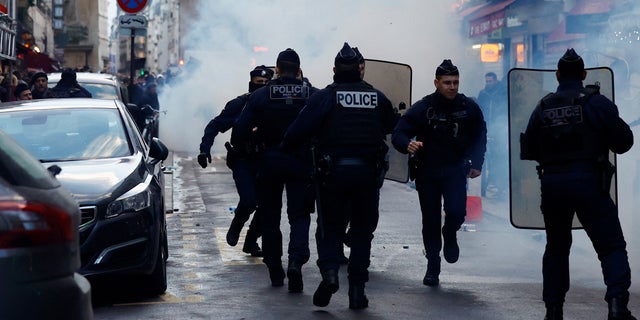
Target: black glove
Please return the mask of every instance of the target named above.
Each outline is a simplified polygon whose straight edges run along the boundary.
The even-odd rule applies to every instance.
[[[202,168],[206,168],[207,166],[207,162],[210,163],[211,163],[211,157],[210,153],[203,153],[205,152],[198,154],[197,160],[200,165]]]

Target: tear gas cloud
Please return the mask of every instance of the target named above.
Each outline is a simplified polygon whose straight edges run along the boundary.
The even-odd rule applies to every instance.
[[[479,63],[478,53],[471,49],[471,41],[450,8],[454,1],[373,0],[328,1],[290,1],[276,0],[267,2],[220,0],[201,0],[197,10],[199,17],[195,18],[182,44],[186,44],[185,57],[188,65],[170,89],[164,90],[160,97],[161,108],[167,112],[161,115],[161,139],[173,150],[196,154],[205,125],[222,110],[226,102],[248,91],[249,71],[257,65],[273,66],[279,52],[287,48],[294,48],[300,56],[302,70],[314,86],[321,88],[332,82],[333,59],[345,41],[359,48],[365,58],[394,61],[410,65],[413,71],[412,103],[432,92],[435,67],[445,59],[451,59],[461,70],[460,92],[474,97],[484,85],[484,73],[491,70]],[[640,264],[637,232],[631,232],[640,225],[640,220],[633,212],[640,204],[637,198],[640,181],[638,148],[637,144],[630,152],[618,157],[618,182],[620,217],[628,244],[632,267]],[[640,88],[636,85],[640,72],[637,67],[638,50],[626,50],[623,63],[629,68],[624,72],[616,71],[616,100],[624,119],[630,122],[640,117],[640,109],[637,104]],[[611,52],[598,52],[587,50],[579,53],[584,57],[588,67],[612,65]],[[224,142],[228,141],[230,132],[217,135],[211,154],[224,155]],[[612,47],[592,42],[587,48]],[[627,30],[635,26],[620,26],[618,21],[613,27]],[[599,266],[594,258],[593,272],[598,273]],[[575,232],[576,240],[584,236],[584,232]],[[254,51],[254,47],[269,48],[265,51]],[[497,71],[501,80],[506,81],[506,76]],[[603,32],[608,35],[617,31],[608,29]],[[545,61],[557,61],[559,57],[550,57]],[[629,86],[619,86],[625,81],[631,82]],[[639,129],[635,126],[634,131],[637,139]],[[602,42],[606,36],[594,40]],[[540,192],[535,188],[530,192]]]
[[[274,66],[278,52],[291,47],[300,55],[302,72],[315,87],[323,88],[332,82],[333,59],[345,41],[359,48],[365,58],[394,61],[409,64],[413,72],[412,100],[416,100],[435,89],[432,84],[435,68],[447,57],[460,67],[462,77],[461,92],[475,83],[472,96],[480,89],[484,78],[476,60],[465,57],[472,47],[463,45],[463,37],[452,11],[450,1],[363,1],[271,1],[267,2],[219,0],[215,1],[200,1],[198,9],[199,18],[195,19],[183,43],[189,46],[185,51],[185,60],[198,59],[197,68],[187,68],[180,77],[182,81],[160,96],[161,107],[167,112],[163,116],[161,137],[173,150],[197,153],[204,128],[210,119],[219,114],[226,102],[248,91],[249,71],[256,65]],[[228,140],[229,131],[216,137],[211,153],[224,153],[223,143]],[[265,47],[268,51],[254,52],[254,47]]]

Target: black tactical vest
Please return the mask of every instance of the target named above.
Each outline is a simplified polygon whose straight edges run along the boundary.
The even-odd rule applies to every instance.
[[[278,145],[282,139],[287,128],[295,119],[300,111],[305,105],[309,96],[309,87],[304,85],[300,80],[293,83],[289,83],[281,81],[275,81],[267,86],[269,93],[269,103],[263,110],[258,125],[259,130],[264,142],[268,146]]]
[[[589,118],[585,113],[584,107],[591,96],[597,93],[587,93],[583,91],[577,96],[567,93],[552,93],[543,98],[537,116],[541,120],[540,133],[540,157],[539,161],[540,165],[563,164],[571,162],[595,162],[601,154],[603,143],[594,133],[594,129],[589,122]]]
[[[318,138],[318,143],[327,153],[333,153],[332,150],[341,150],[342,153],[346,150],[350,154],[340,154],[342,156],[354,156],[369,152],[375,152],[380,146],[384,138],[382,133],[380,113],[380,101],[381,97],[373,87],[364,82],[332,84],[331,97],[333,106],[327,115],[324,126]]]

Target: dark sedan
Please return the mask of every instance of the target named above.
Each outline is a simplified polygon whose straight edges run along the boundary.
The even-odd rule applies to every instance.
[[[77,227],[80,220],[80,211],[77,203],[69,192],[31,155],[8,135],[0,130],[0,319],[92,319],[91,287],[88,281],[76,272],[80,266],[80,259]],[[53,166],[51,171],[58,172],[58,168]]]
[[[164,177],[160,162],[168,157],[168,149],[155,137],[148,145],[144,142],[131,117],[120,100],[77,99],[50,99],[0,104],[0,127],[11,135],[37,158],[48,166],[54,164],[63,169],[57,178],[74,196],[79,203],[82,215],[80,226],[81,264],[80,273],[91,279],[106,276],[136,275],[143,279],[145,288],[152,294],[162,294],[166,289],[166,275],[167,241],[164,200]]]

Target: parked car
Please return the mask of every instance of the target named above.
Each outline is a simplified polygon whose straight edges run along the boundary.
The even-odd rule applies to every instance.
[[[76,271],[80,268],[79,238],[78,229],[80,219],[79,205],[46,168],[12,138],[0,129],[0,319],[93,319],[90,283]],[[52,167],[52,171],[57,172],[58,167]]]
[[[160,162],[168,157],[168,148],[155,137],[148,145],[143,141],[131,117],[120,100],[72,98],[35,100],[0,104],[0,127],[12,136],[45,165],[56,165],[63,169],[57,178],[74,196],[79,203],[82,215],[79,228],[81,263],[80,273],[91,279],[111,275],[141,275],[150,293],[159,294],[166,290],[166,261],[168,254],[165,214],[164,187],[164,176]]]

